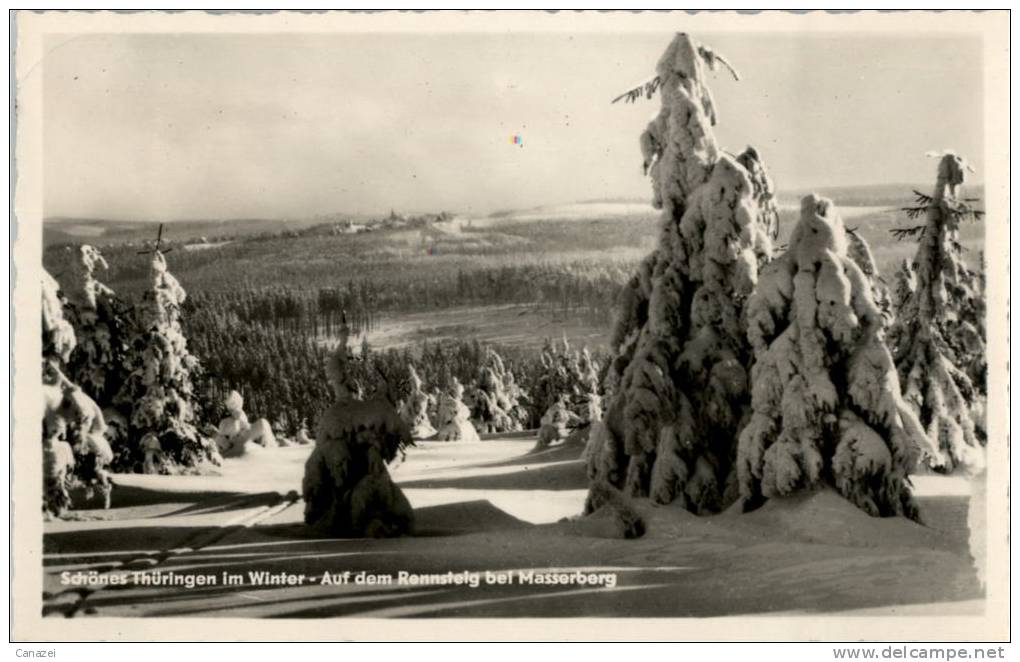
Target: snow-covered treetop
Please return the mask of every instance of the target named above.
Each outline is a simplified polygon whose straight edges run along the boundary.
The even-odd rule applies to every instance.
[[[669,89],[669,95],[678,84],[684,84],[688,93],[693,97],[701,100],[703,109],[715,125],[714,109],[710,94],[702,82],[704,75],[703,66],[714,71],[717,64],[722,64],[727,68],[736,80],[740,79],[739,74],[726,59],[706,46],[696,43],[685,33],[678,33],[658,62],[656,68],[656,75],[613,99],[613,103],[622,100],[633,103],[643,96],[650,99],[660,88]]]
[[[243,413],[244,400],[240,393],[235,390],[231,390],[224,401],[224,405],[231,414],[238,414]]]
[[[154,251],[151,266],[151,274],[154,290],[162,304],[167,304],[179,307],[186,300],[186,292],[174,276],[169,273],[164,255],[158,251]]]
[[[664,209],[679,219],[686,207],[687,197],[707,180],[719,156],[719,149],[712,131],[717,118],[714,102],[707,84],[705,69],[721,59],[706,47],[696,43],[687,34],[677,34],[657,64],[657,86],[661,87],[661,109],[640,138],[644,171],[653,177],[653,207]]]
[[[947,197],[953,199],[957,197],[959,188],[965,181],[965,171],[975,171],[964,158],[951,150],[946,150],[941,157],[938,167],[936,184],[933,197],[937,201]]]
[[[79,249],[79,260],[86,272],[90,274],[94,273],[95,269],[100,266],[105,270],[109,268],[108,264],[103,257],[98,249],[90,245],[84,244]]]
[[[359,399],[361,395],[361,388],[351,371],[351,358],[349,349],[346,343],[346,334],[342,334],[342,339],[336,350],[327,357],[325,367],[328,380],[338,401],[345,401]]]
[[[503,359],[495,350],[490,347],[485,350],[484,367],[492,370],[496,375],[501,377],[506,374],[506,371]]]
[[[705,80],[705,68],[708,63],[700,53],[701,48],[687,33],[678,33],[667,48],[656,65],[656,71],[660,79],[664,102],[668,102],[678,89],[682,88],[693,100],[699,103],[702,110],[713,126],[717,123],[713,98]]]
[[[801,199],[801,216],[791,235],[789,244],[795,251],[798,268],[807,271],[814,271],[813,263],[827,251],[840,255],[846,255],[848,242],[843,221],[831,200],[811,194]]]
[[[165,257],[158,250],[152,253],[150,267],[151,289],[145,293],[145,302],[140,308],[140,321],[147,330],[160,329],[160,333],[166,336],[183,347],[185,343],[179,328],[179,323],[181,306],[186,298],[186,292],[174,276],[168,271]]]
[[[98,249],[90,245],[80,245],[76,258],[73,262],[73,268],[80,291],[71,290],[70,294],[75,302],[94,310],[97,306],[97,301],[100,296],[108,296],[114,294],[110,288],[95,279],[95,270],[100,267],[105,270],[110,268]]]

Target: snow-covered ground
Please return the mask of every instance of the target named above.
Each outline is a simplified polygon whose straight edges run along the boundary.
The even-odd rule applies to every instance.
[[[183,250],[192,251],[205,250],[222,247],[234,243],[234,240],[226,240],[221,241],[198,243],[190,243],[183,246]]]
[[[886,206],[838,206],[839,215],[846,221],[852,220],[858,218],[889,211],[894,211],[898,208]],[[799,213],[800,209],[800,201],[795,202],[784,202],[779,205],[780,211],[791,213]]]
[[[658,211],[654,209],[650,203],[636,202],[581,202],[572,204],[552,205],[514,211],[497,217],[503,220],[527,221],[548,220],[585,220],[610,217],[624,217],[640,215],[659,215]]]
[[[597,328],[581,317],[531,304],[510,304],[506,305],[469,306],[400,314],[383,315],[375,328],[367,334],[372,347],[380,350],[418,346],[422,340],[437,341],[445,339],[476,338],[480,341],[522,347],[540,348],[547,338],[561,339],[565,335],[573,346],[601,347],[608,344],[609,328],[607,323]]]
[[[386,540],[316,539],[303,528],[300,482],[308,447],[274,449],[225,463],[219,476],[117,476],[113,510],[79,512],[77,521],[48,522],[45,531],[45,612],[51,615],[291,617],[356,616],[716,616],[761,613],[978,613],[983,608],[967,548],[965,480],[927,475],[916,482],[927,527],[901,519],[872,519],[829,491],[770,503],[755,513],[696,517],[679,508],[636,503],[649,525],[645,537],[633,540],[598,537],[596,530],[572,521],[555,521],[581,512],[587,481],[577,448],[555,447],[534,455],[531,436],[517,435],[471,443],[422,442],[391,470],[416,510],[416,535]],[[242,585],[108,587],[91,593],[60,583],[60,573],[94,569],[102,572],[157,571],[185,576],[235,574],[245,577]],[[615,585],[485,584],[484,572],[573,573],[574,569],[615,576]],[[481,585],[398,583],[401,571],[414,575],[480,573]],[[248,572],[305,574],[302,585],[252,585]],[[353,578],[359,573],[394,578],[392,584],[357,584]],[[347,584],[323,585],[323,573],[340,574],[353,572]]]
[[[89,238],[102,237],[105,233],[104,228],[83,224],[69,224],[61,227],[61,230],[67,234],[78,237]]]

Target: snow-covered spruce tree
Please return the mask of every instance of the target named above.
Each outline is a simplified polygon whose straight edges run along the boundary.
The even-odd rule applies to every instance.
[[[571,388],[571,376],[574,372],[566,338],[564,337],[561,346],[548,339],[544,342],[540,355],[540,362],[543,370],[536,381],[533,395],[535,404],[540,411],[546,411],[560,400],[561,396]]]
[[[967,218],[978,218],[982,213],[970,207],[959,191],[965,177],[966,164],[957,154],[945,153],[939,162],[935,188],[931,197],[918,193],[918,206],[906,209],[912,218],[924,217],[924,225],[895,231],[898,237],[914,236],[918,238],[918,248],[912,263],[903,267],[897,277],[897,316],[889,331],[889,341],[903,386],[904,397],[911,405],[931,439],[942,451],[943,462],[932,466],[947,471],[957,469],[979,471],[985,462],[981,444],[986,369],[983,278],[964,263],[959,237],[959,224]]]
[[[463,402],[464,386],[454,377],[450,377],[450,388],[439,397],[437,420],[439,427],[436,437],[438,441],[479,441],[479,436],[470,419],[470,411]]]
[[[393,482],[386,465],[413,443],[408,426],[401,418],[395,406],[392,389],[385,385],[367,398],[363,398],[352,374],[352,361],[344,328],[340,345],[327,363],[327,372],[337,400],[319,418],[314,449],[306,462],[302,488],[305,504],[304,521],[318,531],[330,535],[362,537],[391,537],[410,532],[413,524],[413,511],[403,492]]]
[[[603,398],[600,392],[600,365],[591,355],[587,347],[584,347],[578,355],[578,386],[577,391],[571,402],[571,413],[577,418],[566,440],[567,444],[576,444],[586,447],[594,425],[602,420],[603,414]]]
[[[652,174],[654,204],[664,210],[658,248],[644,260],[623,293],[611,344],[615,356],[606,378],[607,403],[604,422],[594,427],[587,452],[591,482],[605,481],[632,496],[648,496],[660,504],[676,500],[695,513],[718,511],[736,498],[736,481],[733,475],[736,440],[750,401],[748,374],[751,358],[743,321],[745,303],[757,280],[758,268],[772,254],[771,239],[778,225],[772,185],[757,152],[751,146],[735,158],[718,148],[711,128],[715,121],[715,107],[705,81],[706,71],[721,58],[683,33],[675,37],[659,61],[653,87],[661,88],[661,110],[641,138],[645,169]],[[589,512],[599,507],[597,490],[592,489],[585,509]]]
[[[522,394],[511,371],[507,369],[502,358],[493,348],[486,348],[484,361],[479,369],[477,384],[469,396],[472,422],[478,431],[484,433],[494,433],[522,431],[528,418],[527,413],[520,401]]]
[[[195,408],[192,375],[199,367],[198,360],[187,350],[187,341],[181,330],[181,307],[186,297],[185,291],[169,271],[163,254],[156,249],[152,254],[150,270],[151,288],[145,292],[137,310],[137,324],[130,348],[134,358],[132,369],[116,398],[117,402],[129,412],[129,444],[116,449],[115,465],[122,470],[136,471],[141,468],[144,456],[139,441],[148,434],[154,435],[161,447],[164,460],[162,469],[169,471],[174,466],[192,467],[207,459],[216,459],[215,445],[200,436],[195,423]]]
[[[42,280],[42,313],[43,473],[44,480],[43,511],[48,516],[59,516],[72,505],[68,488],[72,482],[83,485],[89,492],[98,487],[104,498],[104,506],[109,508],[111,483],[105,468],[112,459],[112,452],[105,438],[106,426],[102,412],[97,404],[66,376],[62,369],[77,344],[74,331],[63,315],[63,307],[57,282],[44,270]]]
[[[901,394],[896,370],[884,339],[885,318],[873,299],[871,282],[848,253],[848,238],[841,219],[831,201],[811,195],[802,199],[801,216],[791,236],[788,250],[764,268],[747,306],[748,335],[755,352],[751,419],[740,435],[738,458],[740,493],[745,509],[754,508],[767,499],[827,484],[872,516],[904,515],[917,520],[918,515],[906,478],[922,454],[939,455]]]
[[[542,372],[537,381],[534,398],[534,402],[539,409],[547,411],[562,399],[566,399],[565,405],[582,420],[587,421],[592,407],[601,413],[601,398],[599,392],[599,365],[586,347],[579,352],[571,349],[565,337],[560,345],[546,341],[541,354]]]
[[[546,341],[541,356],[542,371],[535,390],[535,401],[539,407],[545,406],[545,412],[540,422],[538,448],[568,436],[571,443],[585,444],[593,421],[602,419],[602,400],[599,390],[599,365],[586,347],[579,351],[572,350],[565,337],[560,345]]]
[[[432,396],[424,392],[423,383],[413,365],[409,369],[409,381],[410,391],[401,408],[401,415],[410,428],[412,437],[416,439],[424,439],[434,436],[436,432],[429,419],[428,413]]]
[[[70,250],[71,265],[64,290],[69,296],[64,308],[75,330],[78,342],[68,362],[68,378],[93,396],[102,409],[107,424],[106,439],[112,447],[122,448],[126,444],[129,427],[126,416],[130,414],[122,404],[118,407],[115,400],[131,369],[132,359],[130,350],[131,336],[135,323],[135,309],[96,278],[97,268],[108,269],[108,265],[98,249],[87,244]]]
[[[530,394],[521,386],[517,382],[517,378],[512,369],[506,368],[503,379],[506,393],[511,404],[510,405],[509,413],[511,417],[521,429],[525,429],[530,425],[531,419],[531,415],[528,409],[528,403],[530,399]]]
[[[73,252],[68,286],[63,289],[68,295],[68,318],[74,327],[78,343],[68,362],[69,377],[78,383],[104,407],[110,406],[126,377],[130,359],[128,353],[132,321],[132,309],[126,302],[118,298],[112,290],[95,277],[97,268],[108,269],[108,264],[98,249],[89,245],[82,245]]]
[[[59,367],[68,359],[77,341],[72,326],[65,319],[57,282],[44,270],[42,276],[42,300],[41,304],[43,407],[42,441],[43,445],[43,512],[48,516],[59,516],[70,507],[71,501],[68,489],[69,474],[74,466],[74,456],[70,445],[65,439],[68,425],[73,420],[65,408],[65,380]]]

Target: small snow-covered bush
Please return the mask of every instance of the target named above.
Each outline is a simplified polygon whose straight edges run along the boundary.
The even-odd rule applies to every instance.
[[[215,441],[219,454],[224,457],[235,457],[243,455],[258,447],[271,448],[280,445],[268,421],[263,418],[256,419],[254,423],[250,422],[244,410],[244,399],[237,391],[231,391],[225,400],[224,405],[228,412],[228,416],[221,420],[218,427]]]
[[[409,393],[405,400],[401,409],[401,415],[410,428],[412,437],[416,439],[425,439],[433,436],[437,433],[429,418],[429,410],[432,405],[433,396],[424,392],[422,381],[413,365],[409,369]]]
[[[410,532],[413,525],[413,511],[405,496],[389,475],[386,465],[413,442],[407,425],[400,416],[388,390],[379,390],[366,398],[352,388],[348,377],[351,360],[344,335],[342,343],[331,359],[328,371],[338,400],[320,416],[314,448],[306,463],[302,489],[305,506],[304,521],[324,534],[359,537],[384,537],[397,536]]]
[[[447,392],[443,393],[439,399],[437,420],[439,427],[436,439],[440,441],[479,441],[479,436],[470,419],[470,413],[467,407],[463,402],[464,388],[454,376],[451,380],[451,385]]]
[[[541,371],[538,376],[533,399],[536,406],[546,413],[561,404],[578,419],[577,427],[587,427],[594,420],[602,417],[602,398],[600,393],[599,374],[600,367],[598,361],[593,358],[587,346],[578,351],[571,349],[565,337],[559,345],[546,341],[541,354]]]
[[[493,348],[486,348],[484,361],[479,370],[476,386],[470,393],[469,400],[472,422],[477,430],[484,433],[512,432],[522,430],[529,417],[521,401],[524,394],[518,386],[512,371],[507,369],[502,358]]]
[[[579,417],[571,411],[566,402],[566,397],[564,396],[553,404],[542,417],[538,434],[538,440],[536,448],[543,448],[559,441],[566,439],[575,429],[579,427],[580,421]]]

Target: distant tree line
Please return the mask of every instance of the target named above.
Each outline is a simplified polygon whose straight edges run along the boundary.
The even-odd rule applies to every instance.
[[[196,378],[196,390],[203,405],[199,418],[211,424],[225,415],[222,402],[231,389],[241,393],[249,410],[272,421],[281,433],[294,434],[303,426],[314,432],[317,416],[333,401],[325,370],[326,358],[335,347],[336,341],[298,334],[272,323],[243,319],[231,310],[205,304],[192,307],[185,317],[185,330],[191,350],[199,359],[203,368]],[[410,395],[410,371],[413,367],[422,379],[424,390],[430,393],[446,392],[455,379],[469,388],[474,386],[485,363],[487,348],[497,351],[525,394],[522,404],[527,412],[527,425],[534,427],[550,404],[551,395],[543,388],[547,370],[540,353],[521,348],[481,343],[477,340],[454,340],[439,342],[425,340],[413,347],[377,351],[364,341],[357,348],[356,377],[365,392],[371,392],[388,380],[402,399]]]

